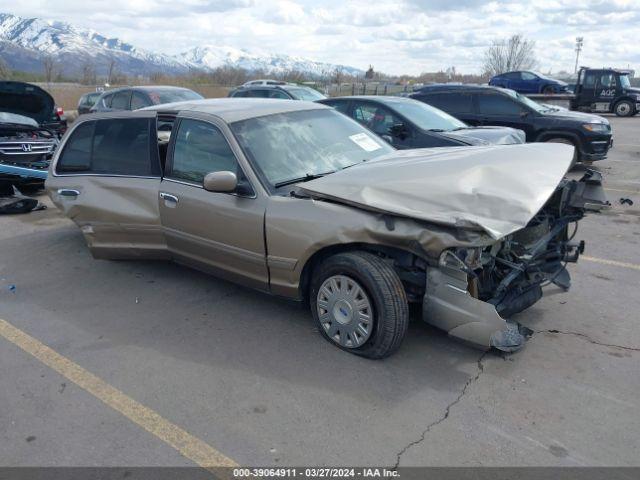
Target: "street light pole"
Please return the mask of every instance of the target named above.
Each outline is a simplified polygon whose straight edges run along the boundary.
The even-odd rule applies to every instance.
[[[582,49],[584,41],[583,37],[577,37],[576,40],[575,48],[576,54],[576,60],[575,64],[574,73],[577,73],[579,58],[580,53]]]

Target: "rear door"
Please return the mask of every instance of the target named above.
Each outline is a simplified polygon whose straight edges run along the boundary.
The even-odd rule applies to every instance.
[[[164,256],[166,252],[160,221],[158,202],[158,192],[161,174],[158,156],[155,112],[121,112],[102,115],[98,118],[85,121],[79,120],[60,147],[57,156],[52,163],[46,185],[49,194],[56,205],[80,227],[94,255],[111,257]]]
[[[255,194],[242,196],[234,193],[221,193],[204,190],[203,179],[206,174],[218,171],[233,171],[241,181],[250,182],[246,173],[250,168],[227,126],[217,118],[191,112],[181,114],[173,131],[165,175],[160,187],[160,211],[162,224],[168,246],[173,256],[181,261],[213,272],[223,277],[263,290],[268,290],[268,277],[264,239],[264,218],[266,207],[266,194],[253,188]]]

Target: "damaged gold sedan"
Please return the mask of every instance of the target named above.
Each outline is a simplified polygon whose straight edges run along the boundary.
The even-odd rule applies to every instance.
[[[570,283],[566,262],[576,262],[585,245],[573,239],[575,226],[588,210],[600,210],[606,203],[599,173],[588,171],[579,181],[564,178],[573,156],[572,147],[555,144],[539,144],[411,150],[399,152],[350,119],[327,107],[315,103],[256,99],[223,99],[175,103],[138,111],[82,117],[67,134],[52,163],[46,186],[55,204],[80,227],[94,257],[112,259],[135,258],[171,259],[266,292],[308,302],[321,334],[340,348],[370,358],[382,358],[396,351],[407,331],[410,303],[421,304],[424,320],[477,347],[514,351],[522,346],[526,338],[511,317],[541,299],[543,285],[553,283],[567,289]]]

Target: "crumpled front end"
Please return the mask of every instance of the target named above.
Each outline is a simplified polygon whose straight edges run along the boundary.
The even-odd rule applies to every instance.
[[[589,211],[599,211],[608,205],[602,186],[600,173],[589,171],[579,180],[563,180],[553,195],[526,227],[502,238],[492,245],[483,247],[445,249],[440,256],[438,268],[430,267],[427,273],[426,292],[423,301],[423,316],[426,321],[446,331],[453,336],[482,348],[496,348],[510,353],[524,346],[527,330],[509,319],[532,305],[542,298],[544,285],[554,284],[566,290],[570,287],[570,277],[566,267],[567,263],[577,261],[584,248],[584,242],[574,240],[578,222]]]

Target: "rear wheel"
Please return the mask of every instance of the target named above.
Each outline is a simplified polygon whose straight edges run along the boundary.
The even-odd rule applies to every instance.
[[[409,318],[407,298],[402,283],[391,265],[379,257],[366,252],[355,251],[333,255],[322,262],[313,274],[310,291],[310,302],[313,316],[322,335],[333,344],[346,351],[372,359],[384,358],[397,350],[406,334]]]
[[[546,143],[559,143],[569,145],[574,147],[574,153],[570,167],[570,168],[574,166],[578,161],[578,148],[572,140],[565,138],[559,137],[549,138],[549,139],[545,140]]]
[[[634,105],[630,101],[626,100],[620,100],[614,107],[614,112],[617,116],[622,117],[628,117],[634,115]]]

